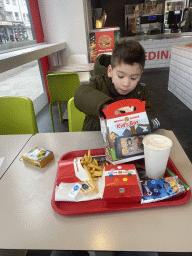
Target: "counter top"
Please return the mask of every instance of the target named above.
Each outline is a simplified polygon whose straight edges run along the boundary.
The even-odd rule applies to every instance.
[[[191,43],[189,47],[189,43],[187,47],[187,45],[182,45],[176,44],[178,45],[174,45],[176,46],[174,47],[181,48],[184,50],[192,51],[192,45]]]
[[[65,49],[66,47],[66,43],[64,42],[62,43],[42,43],[36,44],[26,48],[18,48],[14,49],[11,51],[3,53],[1,53],[0,58],[0,73],[4,72],[6,71],[17,67],[40,58],[47,56],[53,53],[58,52]]]
[[[177,33],[165,34],[149,35],[139,35],[128,37],[124,37],[120,39],[123,40],[132,40],[130,39],[134,40],[139,41],[154,40],[169,39],[175,38],[188,37],[192,37],[192,32],[187,32],[185,33]]]

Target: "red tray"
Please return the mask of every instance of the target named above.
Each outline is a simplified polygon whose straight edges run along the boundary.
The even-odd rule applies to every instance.
[[[51,203],[53,210],[57,213],[63,215],[72,215],[94,213],[109,212],[116,211],[131,210],[149,208],[159,207],[166,206],[180,205],[185,203],[189,201],[191,197],[191,189],[177,196],[173,197],[169,199],[147,204],[135,203],[120,203],[112,204],[106,203],[105,199],[100,199],[81,202],[75,202],[55,201],[55,190],[56,186],[57,174],[56,176]],[[60,159],[60,161],[66,161],[71,160],[77,157],[82,157],[86,154],[88,154],[88,150],[83,150],[81,151],[75,151],[69,152],[63,155]],[[186,183],[178,170],[170,158],[169,158],[167,167],[173,172],[182,180]],[[91,156],[105,155],[103,147],[99,149],[91,149]],[[137,161],[131,162],[136,163]]]

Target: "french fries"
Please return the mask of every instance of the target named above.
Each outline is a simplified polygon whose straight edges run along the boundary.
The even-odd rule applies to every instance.
[[[97,161],[95,158],[93,161],[91,154],[90,155],[90,150],[88,150],[88,155],[85,154],[83,158],[80,160],[81,164],[87,173],[91,182],[93,182],[94,186],[94,181],[99,180],[97,179],[103,175],[103,171],[105,164],[102,165],[104,166],[99,166]],[[95,187],[94,189],[97,194],[98,192],[98,190],[95,185]]]

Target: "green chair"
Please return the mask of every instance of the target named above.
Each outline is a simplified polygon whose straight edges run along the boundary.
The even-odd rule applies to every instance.
[[[57,102],[59,111],[60,121],[61,123],[63,120],[61,102],[67,102],[74,96],[76,88],[80,86],[80,82],[79,77],[77,73],[57,73],[55,74],[48,74],[47,77],[48,88],[49,90],[50,104],[49,106],[52,124],[53,132],[55,132],[54,125],[52,109],[52,105],[56,102]]]
[[[75,132],[82,131],[83,123],[85,118],[85,114],[77,109],[75,106],[74,101],[74,97],[68,101],[68,118],[69,132]]]
[[[34,108],[32,100],[26,97],[14,96],[7,96],[5,97],[0,97],[0,135],[15,134],[33,134],[38,133],[38,130]]]

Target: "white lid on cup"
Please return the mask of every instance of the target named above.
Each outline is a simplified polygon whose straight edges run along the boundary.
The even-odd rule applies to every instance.
[[[172,140],[165,136],[161,135],[153,134],[149,134],[151,135],[146,135],[144,139],[143,140],[143,144],[149,148],[157,150],[162,150],[169,149],[171,148],[173,144]]]

